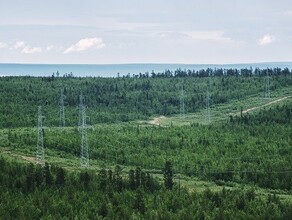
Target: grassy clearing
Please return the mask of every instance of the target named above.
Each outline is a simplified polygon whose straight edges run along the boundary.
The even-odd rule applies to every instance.
[[[274,91],[271,98],[266,98],[259,96],[262,94],[257,94],[238,100],[232,100],[229,102],[222,104],[210,106],[210,113],[211,123],[222,121],[228,121],[231,115],[234,116],[240,116],[241,111],[241,107],[244,114],[251,114],[256,113],[263,108],[267,108],[286,103],[292,101],[292,95],[291,88],[285,88]],[[139,121],[136,123],[143,125],[158,125],[167,127],[170,126],[181,126],[190,125],[191,123],[206,124],[205,115],[205,109],[202,109],[197,112],[186,114],[183,118],[179,115],[174,115],[169,117],[161,116],[155,117],[149,121]]]

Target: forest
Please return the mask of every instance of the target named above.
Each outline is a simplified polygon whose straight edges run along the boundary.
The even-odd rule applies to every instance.
[[[186,188],[182,188],[178,185],[173,185],[171,175],[171,162],[166,162],[163,170],[164,176],[163,185],[158,182],[138,167],[134,170],[130,170],[127,177],[121,174],[121,167],[116,166],[114,170],[101,169],[97,175],[93,172],[86,171],[74,172],[69,172],[60,167],[46,165],[42,167],[9,160],[2,157],[0,161],[1,166],[0,181],[0,219],[102,219],[210,219],[292,219],[292,203],[283,202],[274,193],[266,196],[256,196],[253,188],[233,190],[223,189],[218,192],[213,192],[207,188],[202,192],[189,192]]]
[[[292,219],[292,213],[292,87],[292,72],[288,69],[232,69],[180,70],[122,76],[113,78],[61,76],[41,77],[0,77],[0,219],[7,219],[159,219]],[[89,154],[90,164],[88,168],[81,167],[79,162],[81,135],[78,127],[79,115],[79,95],[84,97],[86,107]],[[38,106],[42,106],[43,116],[43,132],[46,164],[42,166],[34,164],[37,141]],[[192,120],[187,123],[177,124],[171,122],[174,116],[180,120],[188,120],[188,116],[204,118],[207,90],[210,94],[211,116],[211,123],[199,123],[204,120]],[[64,90],[65,128],[60,128],[60,91]],[[148,123],[152,118],[163,115],[170,123],[166,125]],[[224,107],[237,114],[228,114],[219,120],[215,113]],[[185,119],[181,115],[181,91],[184,91]],[[265,81],[269,78],[270,97],[265,97]],[[251,103],[250,98],[256,102]]]
[[[64,90],[66,111],[66,123],[69,127],[78,125],[78,115],[79,95],[83,95],[89,118],[88,124],[125,122],[140,119],[147,119],[151,116],[156,115],[170,115],[179,113],[180,109],[180,91],[184,89],[186,112],[188,113],[195,112],[205,107],[205,96],[207,88],[210,94],[211,105],[221,104],[226,103],[231,100],[241,100],[248,96],[256,94],[260,97],[264,96],[264,87],[265,73],[271,78],[270,89],[272,93],[278,89],[287,87],[292,84],[292,77],[291,72],[287,69],[277,69],[260,70],[256,69],[251,73],[247,69],[239,70],[216,70],[211,71],[211,69],[198,71],[193,75],[187,73],[192,71],[185,71],[177,70],[174,74],[161,73],[154,73],[150,76],[143,74],[130,77],[105,78],[97,77],[57,77],[53,75],[50,77],[1,77],[0,84],[0,102],[1,106],[0,113],[0,128],[27,127],[34,127],[37,122],[37,107],[42,105],[43,113],[45,117],[44,125],[50,127],[59,126],[59,110],[60,94],[62,89]],[[214,73],[218,72],[222,72],[222,75]]]

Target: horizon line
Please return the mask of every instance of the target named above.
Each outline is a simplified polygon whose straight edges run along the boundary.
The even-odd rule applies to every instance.
[[[0,65],[241,65],[260,64],[264,64],[283,63],[292,63],[292,61],[264,61],[262,62],[253,62],[233,63],[178,63],[169,63],[163,62],[159,63],[151,62],[143,62],[123,63],[22,63],[20,62],[2,63],[0,61]]]

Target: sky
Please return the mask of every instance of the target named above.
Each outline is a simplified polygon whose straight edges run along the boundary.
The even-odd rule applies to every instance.
[[[48,63],[57,64],[61,63],[72,64],[159,63],[214,64],[250,63],[263,62],[277,62],[292,61],[292,0],[146,0],[81,0],[0,0],[0,63]]]

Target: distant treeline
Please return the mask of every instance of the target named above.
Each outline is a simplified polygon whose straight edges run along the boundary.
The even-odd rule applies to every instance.
[[[178,69],[174,71],[168,70],[163,71],[165,72],[156,72],[152,71],[151,73],[147,72],[143,74],[141,73],[137,74],[133,74],[132,76],[129,74],[122,77],[147,78],[159,78],[182,77],[201,77],[224,76],[242,76],[246,77],[253,76],[263,76],[270,75],[268,76],[277,75],[287,75],[292,73],[292,71],[288,68],[280,69],[282,68],[271,68],[263,69],[257,68],[253,69],[252,67],[248,68],[243,68],[239,69],[233,68],[228,69],[218,68],[213,69],[211,68],[196,70],[187,69],[187,70]],[[119,73],[118,76],[119,78]]]
[[[249,67],[251,68],[243,68],[239,69],[235,68],[209,68],[197,70],[191,69],[177,69],[173,71],[168,69],[162,72],[158,72],[152,71],[151,73],[147,72],[144,73],[134,74],[129,73],[121,76],[121,74],[117,72],[117,78],[160,78],[183,77],[203,77],[226,76],[242,76],[246,77],[255,76],[263,76],[284,75],[288,75],[292,73],[292,69],[286,68],[288,67],[282,69],[278,67],[274,68],[269,68],[263,69],[259,68],[255,68]],[[51,77],[45,77],[48,78],[56,78],[60,77],[67,78],[73,78],[75,77],[73,73],[66,73],[61,76],[58,70],[55,75],[54,72]]]

